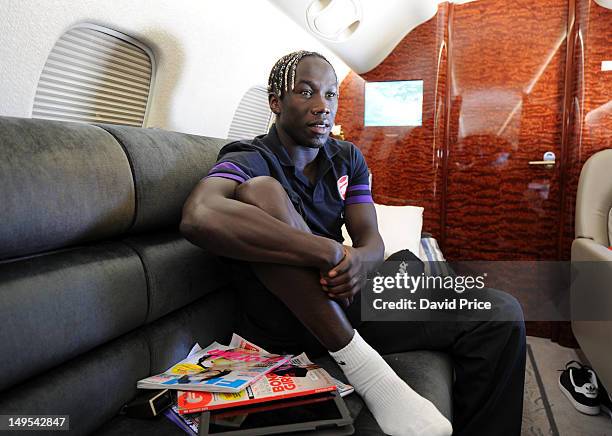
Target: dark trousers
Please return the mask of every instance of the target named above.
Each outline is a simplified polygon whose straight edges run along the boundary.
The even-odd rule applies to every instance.
[[[362,338],[381,354],[393,353],[414,350],[439,350],[449,354],[453,362],[455,377],[453,388],[453,426],[455,435],[520,435],[521,429],[526,349],[524,322],[520,321],[492,321],[438,322],[417,321],[397,322],[374,321],[355,324]],[[495,300],[500,299],[499,304],[506,304],[512,311],[516,301],[507,294],[491,290],[489,291],[497,294]]]
[[[500,291],[488,289],[489,300],[500,310],[493,313],[490,319],[483,321],[412,321],[400,322],[360,320],[360,298],[356,299],[346,311],[351,322],[365,340],[381,354],[418,350],[434,350],[447,352],[453,361],[455,377],[453,388],[453,426],[455,435],[519,435],[521,430],[526,350],[525,331],[521,307],[514,297]],[[242,264],[240,289],[245,317],[240,329],[246,336],[270,351],[295,353],[305,351],[313,356],[325,351],[312,336],[287,309],[282,302],[265,289],[253,274],[244,274],[248,264]]]

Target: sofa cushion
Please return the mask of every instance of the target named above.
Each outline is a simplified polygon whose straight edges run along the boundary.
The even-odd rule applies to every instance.
[[[2,143],[0,150],[0,199],[2,199],[3,217],[0,229],[0,259],[11,258],[77,244],[92,240],[99,240],[127,230],[131,225],[134,215],[134,188],[129,163],[121,147],[110,134],[97,127],[84,124],[43,120],[0,117],[0,136]]]
[[[207,344],[215,340],[227,342],[232,334],[234,318],[230,315],[236,304],[235,295],[232,289],[226,289],[210,294],[171,314],[77,357],[10,389],[3,390],[0,399],[0,414],[70,414],[70,435],[89,434],[119,414],[122,406],[136,396],[136,381],[152,374],[161,372],[186,355],[195,342]],[[19,360],[19,364],[26,366],[37,361],[38,354],[34,351],[27,360]],[[7,378],[11,371],[6,371]]]
[[[577,189],[575,225],[575,238],[589,238],[601,245],[606,245],[610,242],[609,227],[608,223],[610,210],[612,206],[612,185],[610,181],[610,168],[612,168],[612,149],[606,149],[598,152],[589,157],[582,168]]]
[[[60,433],[70,435],[84,435],[89,434],[117,414],[125,403],[136,395],[135,381],[148,375],[149,371],[149,357],[148,346],[143,335],[139,333],[133,333],[125,337],[116,340],[89,353],[82,355],[66,364],[49,371],[7,391],[3,391],[0,400],[0,414],[46,414],[69,415],[70,431]],[[35,361],[36,353],[22,363]]]
[[[229,274],[224,273],[226,267],[219,259],[187,241],[177,231],[141,235],[123,239],[125,243],[134,249],[143,263],[149,292],[149,302],[146,322],[150,322],[186,305],[219,288],[229,283]]]
[[[417,256],[420,254],[419,248],[420,248],[424,208],[417,206],[395,206],[378,204],[374,204],[377,217],[379,231],[384,243],[384,259],[399,251],[407,249]],[[346,225],[342,225],[342,233],[344,240],[344,245],[348,245],[352,246],[352,241],[348,232]]]
[[[225,288],[208,295],[194,303],[159,320],[143,329],[150,351],[150,369],[148,375],[160,373],[185,357],[196,342],[204,346],[216,340],[221,343],[229,343],[235,322],[236,294],[232,288]],[[149,420],[134,419],[123,416],[117,416],[101,427],[96,433],[102,435],[137,435],[141,434],[154,435],[184,435],[184,432],[162,416]]]
[[[146,336],[150,351],[150,376],[164,371],[177,362],[185,358],[195,343],[205,346],[215,341],[228,344],[235,327],[237,302],[235,291],[231,288],[223,288],[202,298],[180,310],[174,312],[149,325],[143,330]]]
[[[73,249],[0,264],[0,317],[2,324],[0,331],[0,341],[2,348],[0,355],[0,389],[5,389],[121,335],[143,324],[146,315],[147,301],[146,282],[142,265],[137,255],[127,246],[117,243],[105,243],[97,246]]]
[[[219,150],[226,140],[198,136],[156,129],[145,129],[134,127],[101,124],[100,127],[111,133],[124,148],[133,170],[136,189],[136,215],[132,231],[137,232],[179,224],[182,206],[193,188],[208,172],[215,162]]]

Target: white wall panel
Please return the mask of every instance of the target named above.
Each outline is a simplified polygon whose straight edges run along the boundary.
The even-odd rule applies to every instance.
[[[327,56],[336,68],[340,81],[348,72],[349,68],[326,48],[266,0],[182,0],[178,2],[169,0],[0,0],[0,115],[30,117],[37,84],[47,57],[59,37],[77,23],[88,22],[111,28],[138,39],[153,50],[156,63],[156,76],[146,125],[197,134],[226,137],[235,111],[242,97],[251,86],[267,82],[267,74],[276,59],[292,50],[305,49],[318,51]]]

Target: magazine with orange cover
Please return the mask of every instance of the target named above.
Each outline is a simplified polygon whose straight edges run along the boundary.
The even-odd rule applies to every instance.
[[[291,359],[289,363],[273,370],[259,380],[242,391],[235,393],[220,393],[185,391],[179,391],[177,396],[178,410],[179,414],[186,414],[204,411],[235,407],[301,396],[306,396],[336,390],[339,382],[342,386],[344,391],[352,391],[352,387],[342,384],[332,377],[322,368],[314,364],[313,364],[304,353]]]

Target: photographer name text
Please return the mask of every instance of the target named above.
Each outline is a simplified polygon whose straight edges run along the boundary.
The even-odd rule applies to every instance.
[[[374,299],[372,303],[375,310],[490,310],[492,307],[491,302],[465,298],[455,299],[446,299],[443,301],[433,301],[425,298],[421,298],[417,301],[404,298],[394,301],[387,301],[380,299]]]

